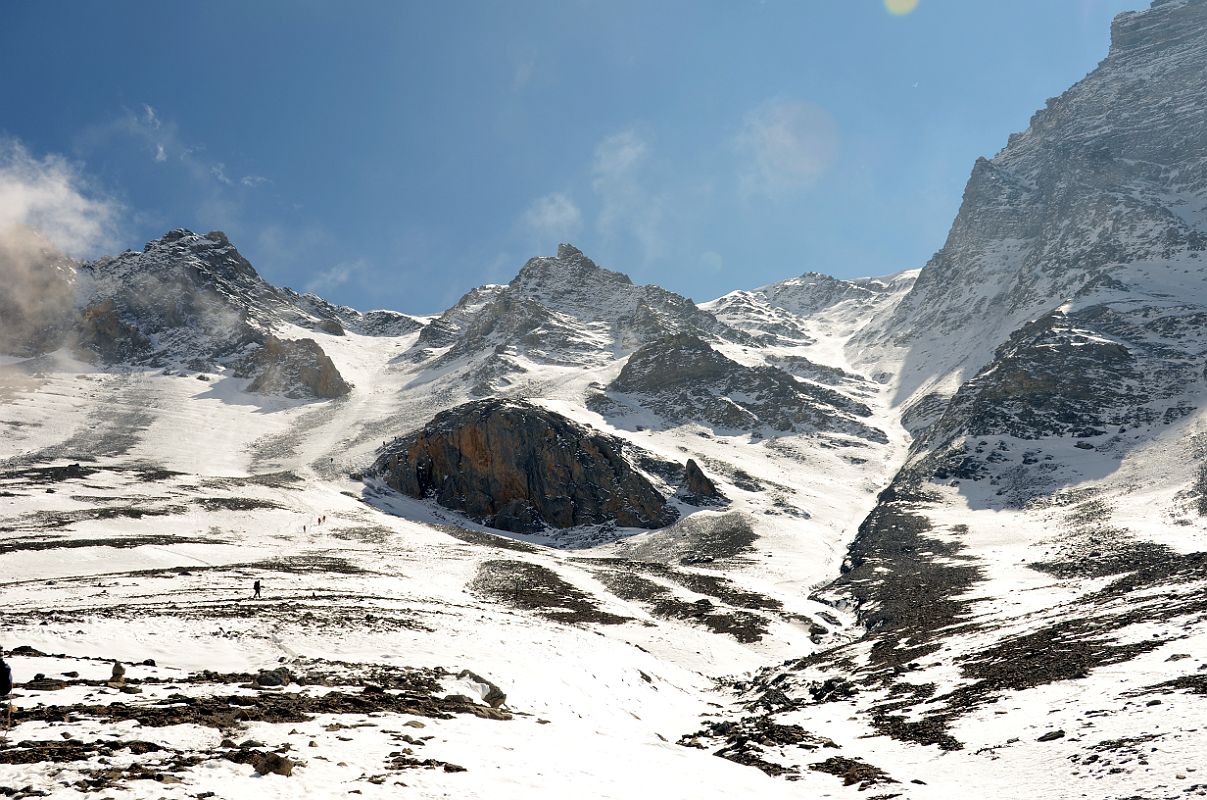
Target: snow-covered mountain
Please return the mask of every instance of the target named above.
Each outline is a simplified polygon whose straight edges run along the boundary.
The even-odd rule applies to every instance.
[[[223,235],[173,231],[139,251],[81,266],[32,247],[53,270],[22,270],[21,302],[0,298],[0,577],[6,602],[3,641],[17,676],[13,734],[0,747],[0,787],[9,796],[155,796],[332,795],[676,797],[783,796],[1146,798],[1204,795],[1200,757],[1207,743],[1207,333],[1207,124],[1207,0],[1158,0],[1149,11],[1120,15],[1103,64],[1043,110],[995,158],[977,161],[948,241],[924,268],[881,279],[842,280],[811,273],[702,304],[600,266],[569,244],[523,265],[509,285],[479,287],[433,318],[352,310],[266,283]]]

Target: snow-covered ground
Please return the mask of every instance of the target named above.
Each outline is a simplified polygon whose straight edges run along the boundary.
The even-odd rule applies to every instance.
[[[18,681],[10,740],[46,757],[0,757],[0,786],[70,798],[100,791],[109,796],[274,796],[393,795],[402,781],[414,797],[800,796],[798,787],[677,741],[729,702],[714,682],[854,637],[850,615],[807,597],[836,573],[855,527],[904,455],[908,439],[882,406],[873,422],[891,435],[888,446],[808,433],[755,438],[692,426],[617,426],[584,405],[588,389],[613,379],[623,360],[588,369],[525,362],[525,397],[677,462],[696,457],[732,501],[721,510],[680,509],[688,516],[662,532],[624,531],[590,548],[568,535],[506,538],[431,504],[390,495],[348,476],[368,464],[383,439],[410,431],[450,401],[426,388],[443,378],[401,356],[416,338],[348,335],[318,338],[354,391],[340,400],[312,403],[247,394],[243,378],[178,370],[104,369],[62,355],[27,361],[7,359],[0,372],[0,585],[4,585],[4,646]],[[482,709],[484,685],[454,677],[468,668],[505,691],[507,719],[483,719],[461,709],[446,718],[391,712],[380,702],[355,711],[313,713],[308,720],[234,722],[176,715],[180,699],[363,693],[385,668],[444,670],[437,696],[466,695]],[[251,676],[283,664],[297,677],[319,669],[333,672],[321,685],[249,688]],[[246,754],[277,749],[299,764],[291,777],[257,775]],[[821,335],[802,351],[818,362],[845,370],[840,347]],[[126,663],[127,691],[104,684],[113,660]],[[388,767],[405,746],[435,766]],[[826,792],[841,790],[838,779],[821,775]],[[285,328],[282,337],[316,336],[313,331]],[[402,733],[432,738],[407,746]],[[233,751],[219,743],[259,742]]]

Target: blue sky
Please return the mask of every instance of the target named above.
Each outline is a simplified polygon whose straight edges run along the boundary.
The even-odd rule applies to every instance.
[[[498,0],[487,2],[160,2],[52,3],[10,0],[0,7],[0,182],[49,180],[55,190],[36,195],[74,207],[25,217],[67,230],[81,207],[89,223],[63,244],[80,256],[136,247],[172,228],[223,229],[267,279],[362,308],[387,307],[423,314],[443,310],[473,285],[508,280],[528,258],[571,240],[601,264],[702,300],[813,270],[841,276],[883,274],[921,265],[942,245],[975,157],[994,154],[1043,102],[1085,75],[1106,54],[1112,15],[1148,5],[1142,0],[920,0],[910,13],[890,14],[886,0]]]

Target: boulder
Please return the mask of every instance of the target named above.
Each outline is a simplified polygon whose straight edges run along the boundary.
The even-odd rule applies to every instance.
[[[309,398],[332,399],[348,394],[352,388],[342,377],[332,361],[313,339],[285,340],[270,335],[262,347],[255,351],[239,368],[239,375],[255,377],[246,390],[257,393],[282,395],[293,398]]]
[[[471,402],[439,414],[423,428],[384,447],[371,472],[395,490],[414,497],[435,499],[440,505],[457,510],[492,527],[513,532],[533,532],[548,526],[557,528],[612,523],[627,527],[655,528],[670,524],[678,515],[650,480],[629,462],[623,441],[596,433],[567,418],[526,402],[493,399]]]
[[[685,468],[685,487],[688,493],[703,497],[717,497],[719,493],[715,485],[703,472],[694,459],[688,459]]]

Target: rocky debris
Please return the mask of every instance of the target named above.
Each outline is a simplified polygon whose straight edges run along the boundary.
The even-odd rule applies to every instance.
[[[1048,742],[1057,740],[1065,737],[1065,731],[1060,729],[1047,732],[1036,739],[1037,742]]]
[[[783,748],[799,749],[810,752],[825,748],[838,748],[832,740],[809,733],[799,725],[776,723],[766,716],[751,716],[732,721],[710,721],[698,732],[681,737],[677,744],[689,747],[706,748],[705,741],[720,740],[723,745],[713,755],[744,765],[755,767],[773,777],[784,776],[791,780],[800,773],[797,767],[770,761],[765,757]]]
[[[449,718],[456,714],[466,714],[485,719],[507,720],[512,717],[507,711],[460,700],[404,692],[386,691],[378,687],[376,691],[352,693],[339,690],[229,695],[198,695],[174,693],[141,702],[135,705],[118,702],[101,705],[78,704],[65,706],[47,705],[17,708],[12,715],[14,725],[29,721],[59,721],[72,717],[119,722],[133,720],[146,727],[160,727],[190,724],[222,730],[233,730],[243,723],[258,722],[278,724],[311,721],[316,715],[365,714],[380,712],[437,718]]]
[[[610,567],[598,569],[593,575],[618,598],[646,605],[653,615],[666,619],[679,620],[703,627],[717,634],[730,636],[742,643],[758,642],[767,634],[769,626],[768,619],[761,614],[745,610],[721,608],[705,597],[691,602],[679,596],[667,586],[639,574],[643,567],[648,567],[656,574],[664,574],[684,582],[690,582],[689,574],[657,569],[658,565],[642,565],[621,562],[613,567],[609,560],[600,561]],[[761,600],[774,604],[770,597]],[[687,588],[702,589],[699,584]],[[758,599],[751,603],[757,607]]]
[[[828,678],[820,683],[809,688],[809,693],[815,703],[822,703],[846,699],[856,695],[859,691],[855,684],[845,678],[835,676]]]
[[[671,423],[704,423],[724,430],[755,431],[766,428],[776,432],[839,432],[878,442],[888,442],[885,434],[860,420],[872,414],[866,405],[830,388],[800,381],[774,366],[745,366],[724,356],[699,337],[691,334],[675,334],[652,342],[635,351],[610,386],[609,400],[624,406],[628,400],[654,411]]]
[[[859,790],[863,791],[877,784],[898,782],[888,776],[882,769],[856,759],[833,756],[822,762],[811,764],[808,769],[815,771],[822,772],[840,777],[846,787],[859,784]]]
[[[281,395],[293,398],[308,398],[331,399],[344,396],[351,391],[351,386],[345,382],[334,364],[313,339],[283,340],[269,335],[261,347],[240,363],[236,371],[240,376],[254,378],[247,388],[249,392]]]
[[[423,428],[381,449],[371,472],[394,490],[419,498],[431,497],[442,506],[457,510],[492,527],[515,532],[535,532],[549,525],[555,528],[612,523],[627,527],[656,528],[672,523],[678,514],[651,482],[631,465],[622,441],[592,432],[569,419],[529,403],[491,399],[469,403],[439,414]]]
[[[550,569],[540,565],[522,561],[492,560],[483,563],[479,568],[471,587],[475,592],[510,606],[535,612],[553,621],[568,624],[621,624],[629,622],[630,618],[602,611],[598,599],[567,582]]]

